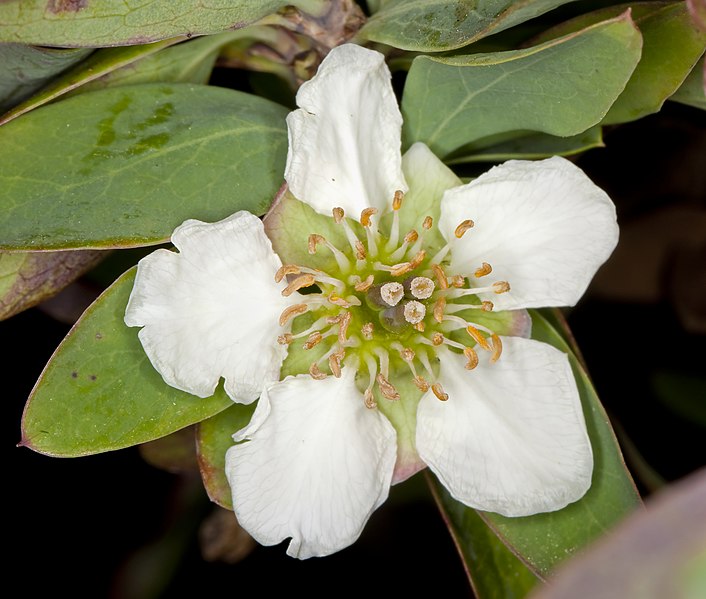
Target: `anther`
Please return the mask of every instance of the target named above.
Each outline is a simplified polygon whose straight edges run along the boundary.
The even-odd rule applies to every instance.
[[[432,264],[431,268],[437,280],[438,285],[440,289],[448,289],[449,285],[448,286],[448,281],[444,271],[439,264]]]
[[[421,320],[420,322],[413,324],[413,328],[418,331],[423,333],[425,330],[425,323],[422,321]]]
[[[491,336],[492,349],[492,353],[490,359],[491,362],[493,363],[497,361],[501,355],[502,351],[502,342],[500,338],[497,334],[493,333]]]
[[[296,291],[302,288],[308,287],[314,284],[316,280],[314,276],[310,274],[305,274],[299,276],[295,279],[286,287],[281,292],[283,296],[287,297]]]
[[[377,381],[381,392],[384,397],[389,400],[395,401],[400,399],[400,394],[396,389],[385,377],[381,372],[377,376]]]
[[[420,391],[425,392],[429,391],[430,386],[428,382],[420,375],[416,375],[413,380],[415,385]]]
[[[280,267],[277,271],[275,275],[274,279],[276,283],[280,283],[284,277],[290,274],[300,274],[301,272],[300,267],[296,265],[291,264],[287,264]]]
[[[451,278],[451,285],[456,288],[463,288],[465,285],[465,277],[462,275],[453,275]]]
[[[411,362],[414,360],[415,356],[415,352],[410,348],[403,348],[400,352],[401,358],[407,362]]]
[[[434,282],[427,277],[420,276],[412,279],[410,283],[410,291],[413,296],[418,299],[428,299],[432,294],[435,288]]]
[[[489,351],[492,349],[485,337],[481,333],[480,331],[473,326],[469,324],[466,328],[467,333],[471,336],[482,349]]]
[[[373,409],[377,407],[377,403],[374,398],[373,391],[369,388],[364,391],[364,402],[365,406],[369,409]]]
[[[310,350],[323,340],[323,335],[318,331],[314,331],[316,332],[311,333],[302,347],[306,350]]]
[[[403,199],[404,199],[404,194],[405,193],[400,190],[396,190],[394,194],[392,205],[393,210],[397,211],[401,208]]]
[[[364,260],[366,257],[367,253],[364,245],[360,240],[356,240],[355,245],[356,254],[356,258],[359,260]]]
[[[362,210],[360,218],[360,222],[362,226],[366,227],[370,226],[371,222],[371,217],[378,212],[377,208],[369,207]]]
[[[404,295],[404,289],[403,285],[397,282],[390,282],[382,285],[380,289],[380,294],[383,301],[390,306],[396,306]]]
[[[469,370],[475,369],[479,362],[478,356],[474,349],[467,346],[463,351],[465,357],[466,357],[467,361],[464,367]]]
[[[434,346],[438,346],[442,345],[444,341],[444,335],[438,332],[435,332],[432,337],[431,341]]]
[[[328,376],[320,370],[316,362],[315,362],[310,365],[309,369],[309,373],[312,378],[316,380],[323,380]]]
[[[337,378],[341,378],[341,366],[342,360],[345,355],[345,351],[342,349],[330,355],[328,360],[330,369],[331,369],[333,375]]]
[[[347,336],[348,328],[352,319],[352,315],[351,312],[345,312],[339,324],[338,339],[341,344],[345,344],[347,340]]]
[[[456,238],[462,238],[465,233],[470,229],[474,227],[474,221],[468,219],[461,222],[456,228],[454,233]]]
[[[391,267],[389,271],[393,276],[398,277],[410,272],[414,268],[410,262],[405,262],[403,263],[396,264]]]
[[[492,266],[484,261],[479,268],[475,270],[474,275],[476,278],[480,278],[489,274],[492,272]]]
[[[496,294],[501,294],[510,291],[510,286],[508,282],[504,281],[499,281],[492,284],[493,289]]]
[[[316,253],[317,245],[325,243],[325,238],[318,234],[310,234],[308,238],[308,252],[311,256]]]
[[[345,214],[343,209],[340,207],[334,207],[332,211],[333,217],[336,224],[340,224],[341,223],[343,219]]]
[[[364,280],[359,282],[354,285],[354,289],[359,292],[364,292],[368,290],[372,286],[374,282],[374,275],[370,275]]]
[[[417,240],[419,236],[416,230],[412,229],[404,236],[403,241],[408,244],[413,243]]]
[[[361,333],[366,340],[372,340],[373,336],[374,326],[372,322],[369,322],[364,324],[361,328]]]
[[[404,317],[407,322],[412,324],[416,324],[422,321],[426,314],[426,309],[424,305],[417,301],[413,300],[408,302],[404,306]]]
[[[278,344],[283,345],[288,345],[292,343],[294,339],[293,335],[290,333],[284,333],[286,334],[278,335],[277,340]]]
[[[433,224],[433,220],[431,216],[426,216],[423,221],[422,226],[425,230],[429,230],[432,228]]]
[[[410,262],[411,269],[413,270],[417,268],[424,260],[426,256],[426,250],[421,250],[417,252]]]
[[[279,318],[279,325],[284,326],[291,318],[304,313],[308,310],[307,304],[300,303],[290,306],[284,309]]]
[[[436,321],[440,323],[443,321],[444,314],[446,306],[447,301],[444,296],[440,296],[436,301],[434,305],[433,311],[433,315]]]
[[[492,302],[488,300],[484,300],[481,304],[481,310],[484,311],[489,312],[493,310],[494,306],[493,302]]]
[[[432,385],[432,390],[434,394],[440,401],[444,401],[448,400],[449,396],[445,393],[441,384],[437,382]]]
[[[344,308],[348,308],[354,305],[359,305],[362,303],[358,299],[353,296],[350,296],[346,299],[332,293],[327,296],[328,301],[333,304]]]

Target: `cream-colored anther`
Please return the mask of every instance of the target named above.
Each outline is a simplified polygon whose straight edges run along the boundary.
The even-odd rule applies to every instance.
[[[433,312],[434,319],[438,322],[441,323],[443,320],[447,302],[446,298],[444,296],[440,296],[436,301],[434,305]]]
[[[456,288],[463,288],[465,285],[465,277],[462,275],[453,275],[451,278],[451,285]]]
[[[432,294],[435,288],[434,282],[430,278],[421,276],[419,277],[415,277],[410,283],[410,293],[417,299],[428,299]]]
[[[282,281],[284,277],[290,274],[300,274],[301,272],[300,267],[296,265],[291,264],[287,264],[280,267],[277,271],[274,278],[275,282],[278,283]]]
[[[413,268],[410,262],[405,262],[403,263],[399,263],[389,267],[389,271],[393,276],[398,277],[410,272]]]
[[[397,282],[390,282],[382,285],[380,292],[381,297],[386,304],[392,307],[396,306],[403,297],[404,295],[404,289],[403,285]]]
[[[426,314],[426,307],[418,301],[413,300],[406,303],[404,306],[403,314],[406,321],[411,324],[416,324],[421,322],[424,318]]]
[[[420,391],[425,392],[429,391],[430,386],[428,382],[420,375],[416,375],[413,380],[415,385]]]
[[[362,226],[366,227],[370,226],[371,222],[371,217],[378,212],[377,208],[369,207],[362,210],[360,218],[360,222]]]
[[[355,243],[355,248],[356,258],[359,260],[365,260],[367,253],[364,245],[360,240],[356,240]]]
[[[431,216],[426,216],[423,221],[422,226],[425,230],[429,230],[432,228],[433,224],[433,220]]]
[[[348,308],[353,305],[350,301],[337,295],[332,292],[327,298],[328,301],[333,304],[344,308]]]
[[[284,326],[290,319],[296,316],[304,313],[308,310],[308,306],[302,303],[290,306],[284,309],[280,316],[278,321],[280,326]]]
[[[309,274],[305,274],[297,277],[286,287],[281,292],[283,296],[287,297],[296,291],[302,288],[308,287],[315,284],[316,280],[314,275]]]
[[[411,269],[413,270],[417,268],[424,260],[426,256],[426,250],[421,250],[417,252],[410,262]]]
[[[475,270],[474,275],[476,278],[480,278],[486,276],[492,272],[492,267],[488,262],[483,262],[480,268]]]
[[[465,357],[466,357],[467,361],[464,367],[469,370],[476,368],[479,362],[478,356],[474,349],[467,346],[463,351]]]
[[[294,338],[292,334],[290,333],[284,333],[286,334],[278,335],[277,340],[278,344],[283,345],[288,345],[292,343]]]
[[[335,207],[332,210],[332,214],[335,222],[339,224],[341,223],[344,217],[345,213],[342,207]]]
[[[354,285],[354,289],[359,292],[364,292],[368,290],[372,286],[374,282],[374,277],[371,273],[365,280],[359,282]]]
[[[491,347],[487,340],[478,329],[473,326],[469,324],[466,328],[467,333],[471,336],[482,349],[489,351],[491,350]]]
[[[445,393],[443,388],[441,384],[437,382],[432,385],[432,390],[434,394],[440,401],[444,401],[448,400],[449,396]]]
[[[361,329],[361,333],[364,339],[369,340],[373,340],[374,325],[371,321],[362,325]]]
[[[425,323],[422,321],[415,324],[413,324],[413,328],[418,331],[423,333],[425,330]]]
[[[338,314],[334,316],[330,316],[326,317],[326,323],[330,325],[336,324],[341,322],[343,315],[339,313],[340,314]]]
[[[444,335],[438,332],[435,332],[432,336],[431,340],[433,345],[435,346],[439,346],[443,344],[444,340]]]
[[[394,194],[392,205],[393,210],[397,211],[401,208],[403,199],[404,199],[404,192],[400,190],[396,190]]]
[[[311,333],[302,347],[306,350],[310,350],[323,340],[323,335],[318,331],[314,331],[316,332]]]
[[[499,281],[492,284],[493,289],[496,294],[501,294],[510,291],[510,286],[508,282],[504,281]]]
[[[347,339],[348,329],[352,319],[352,316],[351,312],[345,312],[339,324],[338,339],[342,345],[346,343]]]
[[[309,369],[309,373],[312,378],[316,380],[323,380],[328,376],[322,372],[316,362],[315,362],[310,365]]]
[[[481,310],[484,311],[489,312],[493,310],[494,306],[493,302],[489,301],[490,300],[486,300],[481,302]]]
[[[364,393],[364,402],[365,406],[369,409],[373,409],[377,407],[377,403],[374,397],[372,390],[368,388]]]
[[[318,234],[310,234],[308,238],[308,253],[311,255],[315,254],[317,250],[317,246],[326,242],[325,238]]]
[[[448,289],[449,285],[448,284],[448,280],[444,271],[442,267],[438,264],[432,264],[431,268],[434,275],[437,280],[437,283],[440,289]]]
[[[385,377],[382,373],[379,373],[376,378],[381,392],[384,397],[388,400],[395,401],[400,399],[400,394],[396,389]]]
[[[502,342],[500,338],[497,334],[493,333],[491,336],[492,352],[490,359],[492,363],[496,362],[500,357],[502,353],[503,345],[502,347]]]
[[[407,362],[411,362],[414,360],[415,356],[415,352],[410,348],[403,348],[400,352],[400,357]]]
[[[474,227],[474,221],[468,219],[461,222],[456,228],[454,232],[456,238],[462,238],[465,233],[470,229]]]
[[[337,378],[341,378],[341,365],[342,361],[345,356],[345,350],[342,349],[330,355],[328,360],[330,369],[331,369],[333,375]]]
[[[413,243],[417,240],[419,236],[416,230],[412,229],[403,238],[404,242],[408,244]]]

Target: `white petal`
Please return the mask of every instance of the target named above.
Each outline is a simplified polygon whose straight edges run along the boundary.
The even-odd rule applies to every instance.
[[[469,184],[447,191],[442,200],[440,226],[442,234],[452,243],[451,268],[454,272],[467,274],[485,262],[491,264],[493,273],[477,281],[478,286],[502,280],[509,282],[512,291],[498,295],[493,293],[488,297],[498,309],[507,309],[574,305],[582,295],[596,271],[612,252],[617,242],[618,234],[614,205],[605,193],[599,188],[577,167],[563,158],[555,157],[541,162],[511,161],[494,168]],[[459,240],[453,234],[460,221],[471,218],[476,225]]]
[[[250,425],[233,436],[236,441],[244,441],[229,449],[226,458],[226,471],[233,493],[234,510],[241,525],[261,544],[274,545],[291,536],[288,554],[302,559],[330,554],[346,547],[356,540],[373,511],[387,498],[396,456],[395,432],[389,422],[378,411],[365,408],[362,395],[355,386],[355,370],[345,367],[341,378],[329,377],[318,382],[307,375],[291,377],[269,387],[263,393]]]
[[[274,274],[281,264],[263,230],[262,221],[243,210],[215,224],[192,220],[186,221],[174,231],[172,242],[181,252],[158,250],[140,261],[134,287],[126,310],[125,321],[128,326],[142,326],[139,337],[151,363],[169,385],[201,397],[212,396],[221,377],[225,378],[225,390],[233,400],[249,404],[257,398],[265,383],[277,380],[286,350],[275,342],[280,331],[278,316],[294,299],[281,297],[281,285],[274,283]]]
[[[421,399],[417,416],[417,447],[420,455],[456,499],[473,508],[496,512],[506,516],[523,516],[557,510],[582,497],[590,486],[593,460],[578,393],[566,355],[547,344],[523,338],[503,337],[504,351],[497,364],[482,363],[473,371],[465,370],[463,356],[449,352],[441,357],[440,380],[450,399],[442,403],[430,392]]]
[[[391,86],[390,75],[382,54],[348,43],[333,49],[321,64],[315,77],[302,85],[297,95],[297,103],[300,108],[288,115],[289,145],[285,176],[293,195],[322,214],[331,215],[332,208],[339,206],[356,219],[364,208],[375,207],[382,212],[389,210],[396,190],[407,190],[401,167],[401,132],[402,118]]]

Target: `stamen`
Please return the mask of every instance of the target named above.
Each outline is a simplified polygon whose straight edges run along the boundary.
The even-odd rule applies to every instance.
[[[413,296],[418,299],[428,299],[432,294],[435,288],[434,282],[427,277],[419,276],[421,277],[415,277],[410,283],[410,291]]]
[[[316,253],[318,245],[323,245],[332,252],[340,270],[347,272],[350,268],[350,263],[344,254],[337,248],[322,236],[318,234],[311,234],[308,239],[308,252],[312,255]]]
[[[410,262],[412,270],[416,269],[424,260],[426,256],[426,250],[419,250],[415,255]]]
[[[381,392],[384,397],[389,400],[395,401],[400,399],[400,394],[396,389],[386,378],[381,372],[377,376],[377,381]]]
[[[451,278],[451,285],[456,288],[463,288],[465,285],[465,277],[461,275],[453,275]]]
[[[474,221],[468,219],[461,222],[456,228],[454,233],[456,238],[462,238],[465,233],[474,226]]]
[[[413,324],[413,328],[418,331],[420,332],[424,332],[425,330],[425,323],[423,321]]]
[[[364,281],[360,281],[354,285],[354,289],[359,292],[365,292],[373,285],[374,281],[374,275],[369,275]]]
[[[378,210],[374,207],[370,207],[362,210],[360,218],[360,222],[363,227],[369,227],[372,223],[372,216],[377,214]]]
[[[373,338],[374,324],[371,322],[369,322],[364,324],[361,328],[361,333],[366,340],[372,340]]]
[[[444,391],[443,386],[437,382],[432,385],[432,390],[435,396],[441,401],[447,401],[449,397]]]
[[[386,265],[380,262],[376,262],[372,265],[374,269],[381,271],[389,272],[391,275],[396,277],[401,276],[412,270],[412,264],[409,262],[400,263],[392,266]]]
[[[369,409],[373,409],[377,407],[377,402],[375,401],[372,389],[369,388],[364,391],[364,405]]]
[[[430,386],[428,382],[421,376],[420,375],[416,375],[413,380],[415,385],[419,390],[423,392],[427,392],[429,390]]]
[[[347,336],[348,328],[352,319],[352,315],[351,312],[345,312],[339,324],[338,338],[340,345],[345,345],[347,341]]]
[[[376,208],[371,207],[365,209],[361,212],[360,223],[365,229],[367,237],[368,253],[373,257],[378,254],[376,241],[377,229],[375,222],[371,217],[378,212]]]
[[[315,277],[310,274],[305,274],[297,277],[286,287],[281,292],[283,296],[287,297],[296,291],[302,288],[308,287],[315,284]]]
[[[349,308],[352,306],[358,306],[362,304],[359,299],[353,296],[349,296],[348,298],[343,298],[332,293],[326,298],[330,303],[345,308]]]
[[[292,343],[294,339],[293,335],[290,333],[284,333],[286,334],[278,335],[277,340],[278,344],[283,345],[288,345]]]
[[[332,210],[333,217],[336,224],[340,224],[344,218],[345,214],[344,210],[340,207],[334,207]]]
[[[389,378],[389,355],[387,351],[383,348],[376,348],[374,351],[378,357],[380,365],[380,371],[385,378]]]
[[[403,285],[397,282],[390,282],[382,285],[380,292],[382,300],[389,306],[396,306],[404,295],[404,289]]]
[[[445,311],[447,302],[445,296],[440,296],[436,301],[434,305],[433,311],[433,315],[436,321],[440,323],[443,321]]]
[[[490,363],[494,363],[500,358],[502,351],[502,342],[500,338],[497,334],[493,333],[491,336],[492,352],[490,359]]]
[[[422,321],[426,314],[426,307],[418,301],[413,300],[406,303],[404,307],[404,317],[407,322],[412,324],[416,324]]]
[[[506,292],[510,291],[510,286],[508,282],[504,281],[500,281],[493,283],[492,287],[493,287],[495,293],[498,294],[506,293]]]
[[[480,278],[489,274],[492,272],[492,267],[489,263],[485,262],[483,262],[480,268],[476,269],[474,275],[476,278]]]
[[[397,261],[403,258],[407,252],[409,245],[417,241],[419,235],[415,230],[411,230],[404,236],[402,245],[389,256],[389,261]],[[392,244],[388,244],[388,250],[395,246]]]
[[[443,334],[439,333],[440,332],[435,332],[432,337],[431,341],[434,346],[439,346],[443,344],[445,339]]]
[[[404,197],[404,193],[400,190],[397,190],[394,195],[392,204],[393,212],[393,219],[388,242],[386,247],[389,252],[398,245],[399,235],[399,214],[398,212],[402,205],[402,201]]]
[[[323,337],[320,331],[316,331],[311,333],[308,338],[306,342],[302,346],[304,350],[309,350],[316,346],[316,345],[322,341]]]
[[[333,375],[337,378],[341,378],[341,365],[342,361],[345,356],[345,351],[342,347],[341,349],[331,354],[328,359],[329,365]]]
[[[432,263],[431,266],[432,271],[434,274],[438,284],[439,288],[443,290],[449,287],[447,278],[444,271],[441,266],[437,263]]]
[[[400,190],[396,190],[394,194],[392,205],[393,211],[397,211],[401,208],[404,197],[404,192]]]
[[[316,362],[315,362],[310,365],[309,369],[309,373],[312,378],[316,380],[323,380],[328,376],[320,370]]]
[[[444,260],[449,251],[451,246],[447,243],[444,247],[442,247],[432,259],[431,262],[439,264]]]
[[[494,306],[493,302],[487,300],[483,300],[481,306],[481,310],[488,312],[492,311],[494,307]]]
[[[283,265],[277,270],[274,279],[276,283],[280,283],[284,277],[290,274],[300,274],[301,270],[299,266],[291,264]]]
[[[486,338],[482,335],[480,331],[472,325],[468,324],[466,328],[467,333],[471,336],[482,349],[489,351],[491,351],[491,347]]]
[[[356,240],[355,244],[356,252],[356,256],[357,260],[361,260],[359,261],[365,260],[367,253],[366,255],[366,250],[364,245],[361,241],[357,240]]]
[[[309,306],[307,304],[301,303],[286,307],[280,315],[278,322],[280,326],[284,326],[290,319],[296,316],[304,313],[308,310]]]
[[[422,225],[423,229],[428,230],[432,228],[433,224],[433,220],[431,216],[426,216],[423,221]]]
[[[377,373],[377,363],[370,355],[366,355],[365,358],[368,368],[369,378],[369,383],[364,393],[364,402],[366,406],[371,409],[377,407],[377,403],[374,398],[374,395],[372,390],[374,385]]]
[[[467,346],[463,351],[463,352],[467,360],[465,367],[466,369],[471,370],[477,367],[479,361],[478,356],[474,349]]]

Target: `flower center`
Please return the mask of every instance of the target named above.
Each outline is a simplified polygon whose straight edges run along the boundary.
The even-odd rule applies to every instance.
[[[410,378],[421,392],[432,390],[439,400],[449,399],[437,375],[440,351],[449,351],[464,355],[467,369],[472,371],[479,363],[478,350],[488,352],[491,363],[497,361],[502,353],[501,339],[493,330],[477,322],[472,316],[493,310],[493,302],[480,299],[479,294],[508,292],[511,286],[503,280],[479,286],[475,284],[492,273],[491,265],[484,262],[469,275],[447,275],[449,244],[434,252],[427,240],[434,225],[431,216],[424,217],[419,231],[412,229],[401,237],[399,213],[405,196],[398,190],[393,201],[392,223],[383,231],[375,208],[364,209],[357,222],[349,219],[341,208],[333,208],[333,220],[341,227],[347,243],[345,247],[337,247],[321,235],[314,233],[308,239],[308,252],[329,251],[338,267],[328,272],[302,265],[285,264],[275,274],[275,281],[287,283],[282,293],[285,297],[298,293],[302,302],[287,307],[281,315],[278,323],[288,331],[277,337],[280,344],[302,343],[303,350],[313,352],[308,372],[315,379],[322,379],[330,374],[339,378],[344,364],[356,368],[367,383],[364,393],[366,406],[376,408],[375,392],[390,401],[401,399],[395,384],[401,374]],[[455,237],[462,238],[475,224],[470,220],[464,220],[455,228]]]

